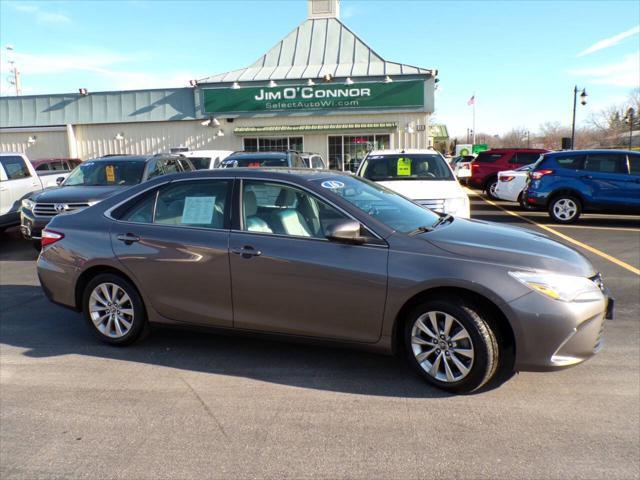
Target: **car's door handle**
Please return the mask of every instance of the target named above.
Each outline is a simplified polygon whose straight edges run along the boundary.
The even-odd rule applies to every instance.
[[[241,248],[235,248],[231,249],[232,254],[240,255],[244,258],[249,258],[262,255],[262,252],[249,245],[246,245]]]
[[[139,242],[141,238],[137,236],[130,233],[126,233],[128,234],[118,234],[117,237],[118,240],[123,242],[127,245],[130,245],[135,242]]]

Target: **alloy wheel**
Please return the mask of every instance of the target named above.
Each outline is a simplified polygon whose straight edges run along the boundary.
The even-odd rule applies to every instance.
[[[572,199],[568,198],[563,198],[556,201],[553,206],[553,212],[555,216],[559,219],[563,221],[568,221],[574,218],[578,211],[578,206]]]
[[[89,311],[91,320],[99,332],[108,337],[116,339],[124,337],[132,328],[134,321],[134,307],[130,297],[122,287],[113,283],[99,283],[92,291],[89,298]]]
[[[451,383],[458,382],[466,377],[472,369],[475,357],[473,344],[470,334],[458,319],[451,315],[440,311],[430,311],[419,316],[414,323],[411,333],[411,347],[416,360],[420,367],[429,375],[440,382]]]

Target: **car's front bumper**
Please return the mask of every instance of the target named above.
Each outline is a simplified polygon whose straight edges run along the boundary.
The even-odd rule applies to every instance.
[[[40,240],[42,231],[52,218],[46,217],[36,217],[32,211],[22,208],[20,212],[20,229],[24,238],[30,240]]]
[[[532,292],[511,302],[508,306],[518,320],[512,324],[516,338],[516,348],[515,369],[522,371],[541,371],[556,370],[579,364],[599,352],[603,344],[603,336],[609,300],[605,293],[600,301],[584,302],[564,302],[550,299],[536,292]]]

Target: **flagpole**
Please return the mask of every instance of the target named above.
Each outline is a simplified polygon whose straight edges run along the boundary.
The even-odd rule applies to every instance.
[[[475,93],[474,91],[473,98],[474,99],[473,106],[473,128],[472,141],[472,145],[475,145],[476,141],[476,104]]]

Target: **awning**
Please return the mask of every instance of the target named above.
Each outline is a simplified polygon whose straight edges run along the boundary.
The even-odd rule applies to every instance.
[[[234,129],[234,134],[241,136],[266,134],[311,133],[321,133],[334,132],[353,131],[357,130],[366,132],[371,131],[392,131],[397,129],[397,122],[385,122],[383,123],[364,123],[332,124],[301,125],[279,126],[238,127]]]

